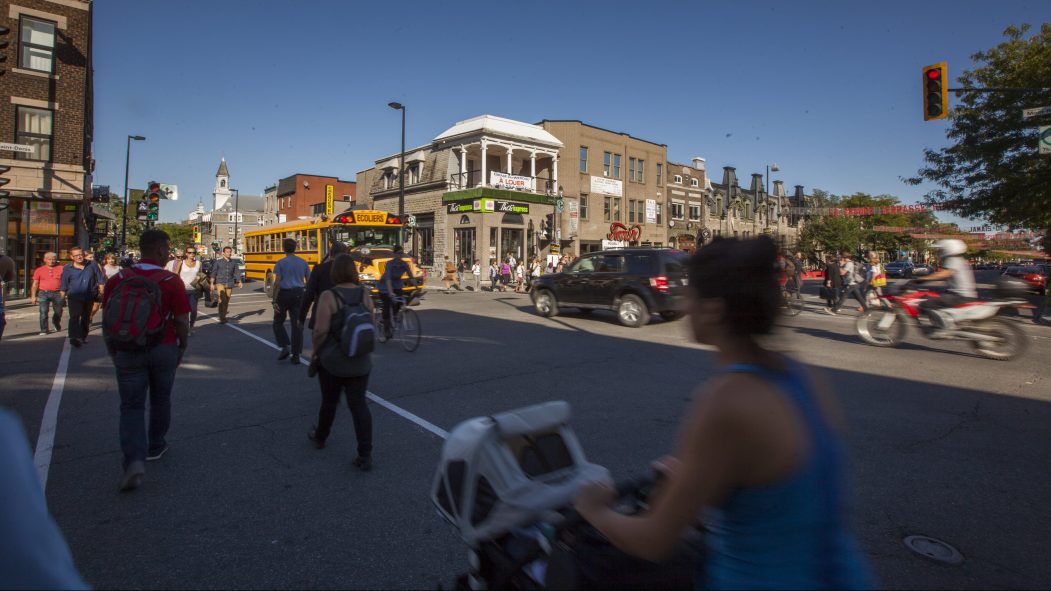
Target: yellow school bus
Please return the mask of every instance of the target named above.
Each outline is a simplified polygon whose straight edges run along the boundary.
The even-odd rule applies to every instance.
[[[355,260],[361,283],[368,286],[376,293],[376,282],[382,275],[386,264],[392,257],[394,244],[398,244],[403,223],[397,215],[375,210],[352,210],[329,217],[321,216],[312,219],[291,221],[248,231],[244,233],[246,274],[248,278],[262,280],[266,294],[271,294],[274,287],[274,264],[284,256],[282,242],[286,237],[297,241],[296,255],[307,261],[311,269],[325,259],[332,244],[342,242],[348,246],[350,256]],[[424,274],[410,256],[409,260],[410,274],[403,276],[403,290],[407,293],[424,288]]]

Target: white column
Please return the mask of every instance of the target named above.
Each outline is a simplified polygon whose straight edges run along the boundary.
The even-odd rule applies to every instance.
[[[536,152],[532,150],[530,154],[531,158],[531,165],[532,189],[534,193],[537,192],[536,187]]]
[[[467,180],[465,172],[467,149],[465,145],[460,147],[459,178],[459,184],[458,188],[462,189],[467,187]]]
[[[507,148],[507,159],[506,172],[508,175],[512,174],[512,163],[513,149],[510,145]]]
[[[487,169],[487,142],[484,140],[482,140],[481,145],[481,186],[488,186]]]
[[[559,155],[555,154],[552,159],[553,165],[553,169],[552,173],[553,181],[554,185],[553,192],[557,194],[558,188],[558,156]]]

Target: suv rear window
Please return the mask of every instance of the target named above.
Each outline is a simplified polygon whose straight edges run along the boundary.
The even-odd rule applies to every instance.
[[[631,274],[636,275],[651,275],[655,273],[657,257],[655,253],[643,253],[630,256]]]

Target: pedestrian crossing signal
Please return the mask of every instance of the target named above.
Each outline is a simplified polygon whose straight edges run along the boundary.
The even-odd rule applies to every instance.
[[[923,104],[925,121],[947,118],[948,112],[947,65],[945,61],[923,68]]]

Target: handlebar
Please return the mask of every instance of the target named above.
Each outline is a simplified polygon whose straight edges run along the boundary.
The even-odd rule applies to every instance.
[[[664,474],[655,470],[651,470],[646,473],[614,483],[614,490],[619,505],[623,505],[626,500],[630,499],[634,509],[638,510],[640,502],[644,502],[651,496],[656,485],[663,480]],[[562,511],[563,520],[556,526],[559,531],[565,530],[585,522],[583,518],[574,508],[570,507]]]

